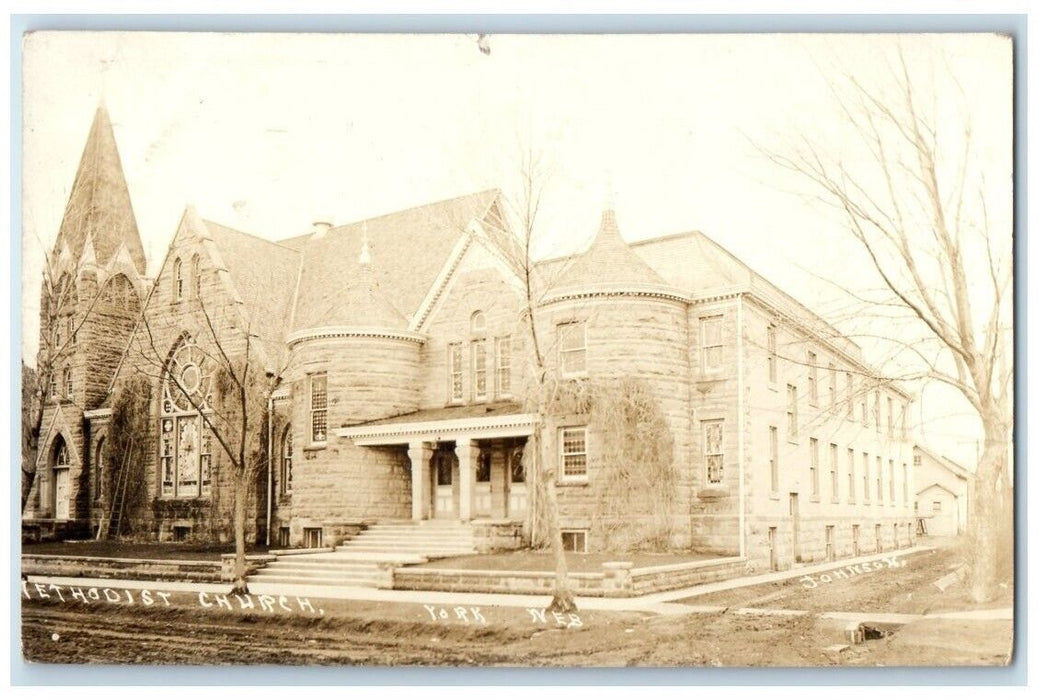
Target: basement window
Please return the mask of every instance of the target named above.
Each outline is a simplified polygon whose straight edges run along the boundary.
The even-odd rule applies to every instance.
[[[176,542],[184,542],[190,537],[191,531],[191,526],[175,526],[172,528],[173,534],[173,540]]]
[[[290,527],[280,527],[278,534],[278,545],[281,547],[290,547]]]
[[[322,528],[304,528],[304,546],[307,548],[321,548],[323,545],[323,532]]]
[[[561,532],[564,551],[582,553],[587,553],[587,530],[564,530]]]

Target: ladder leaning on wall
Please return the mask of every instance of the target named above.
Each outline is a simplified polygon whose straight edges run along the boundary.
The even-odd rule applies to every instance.
[[[100,541],[107,539],[112,532],[117,536],[119,534],[130,470],[128,466],[134,449],[134,439],[131,438],[113,483],[112,496],[109,509],[103,513],[98,529],[96,539]]]

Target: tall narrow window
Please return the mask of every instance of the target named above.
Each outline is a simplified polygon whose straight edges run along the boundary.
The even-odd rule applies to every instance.
[[[868,412],[868,394],[866,389],[862,396],[861,401],[862,423],[863,427],[869,427]]]
[[[808,376],[809,403],[813,406],[818,406],[818,388],[817,365],[817,355],[813,352],[807,352]]]
[[[814,438],[810,438],[809,444],[810,450],[810,480],[812,497],[818,498],[820,489],[819,468],[819,449],[818,440]]]
[[[201,279],[200,256],[197,254],[192,257],[191,272],[191,281],[193,289],[194,298],[201,298]]]
[[[184,284],[183,273],[183,267],[181,259],[177,258],[173,265],[173,298],[176,303],[182,300]]]
[[[902,500],[903,504],[907,506],[909,498],[908,471],[907,463],[902,463],[902,494],[903,498]]]
[[[476,340],[471,342],[472,370],[473,374],[472,379],[472,384],[473,400],[479,401],[487,399],[487,361],[486,342],[483,340]]]
[[[889,494],[889,501],[891,506],[895,505],[896,501],[895,494],[895,477],[894,460],[891,458],[888,462],[888,472]]]
[[[887,397],[887,431],[889,436],[893,436],[894,432],[894,401],[892,397]]]
[[[293,443],[292,430],[292,425],[287,425],[283,433],[282,442],[281,467],[280,473],[281,493],[286,495],[292,492]]]
[[[702,421],[703,443],[707,482],[711,484],[717,484],[723,482],[724,466],[724,453],[723,420]]]
[[[834,364],[829,362],[828,369],[828,398],[830,410],[835,411],[836,405],[836,394],[837,372]]]
[[[316,443],[324,443],[327,439],[327,377],[325,373],[310,375],[310,408],[311,442]]]
[[[49,380],[49,396],[53,399],[58,399],[58,378],[57,373],[53,370],[51,370]]]
[[[702,370],[708,372],[721,370],[723,343],[723,316],[712,316],[700,319],[701,332]]]
[[[870,464],[869,453],[863,452],[863,458],[862,462],[863,466],[862,483],[863,502],[867,504],[870,503]]]
[[[770,426],[769,431],[770,468],[771,494],[779,494],[779,466],[778,443],[778,427]]]
[[[882,486],[883,482],[883,468],[881,456],[877,455],[875,458],[876,464],[876,499],[877,503],[882,504],[883,502],[883,490]]]
[[[449,397],[451,402],[459,402],[463,400],[463,380],[462,357],[462,345],[459,343],[453,343],[448,346]]]
[[[767,328],[767,345],[768,381],[771,383],[777,383],[777,330],[775,325],[771,324]]]
[[[563,376],[569,376],[582,375],[586,373],[586,324],[583,320],[558,324],[557,331],[559,354],[559,365]]]
[[[587,481],[587,427],[572,427],[560,429],[560,460],[562,464],[561,481]]]
[[[95,501],[101,501],[104,496],[104,490],[106,463],[106,450],[105,439],[103,436],[98,442],[95,452],[94,469],[94,497]]]
[[[854,416],[854,405],[855,403],[853,374],[850,372],[846,372],[845,375],[847,410],[847,418],[853,420]]]
[[[211,430],[203,421],[201,446],[199,458],[200,464],[201,495],[205,496],[211,494],[212,472],[212,454],[213,438]]]
[[[907,413],[908,407],[907,403],[903,402],[901,403],[900,418],[900,435],[901,439],[905,439],[907,436]]]
[[[69,315],[66,320],[67,326],[67,335],[72,346],[77,344],[77,335],[75,327],[75,319],[73,315]]]
[[[795,442],[798,436],[798,419],[797,390],[795,386],[791,385],[787,385],[787,437],[790,442]]]
[[[831,497],[831,501],[834,503],[839,503],[839,487],[838,464],[838,446],[831,442],[830,447],[829,461]]]
[[[855,453],[853,448],[847,448],[847,455],[848,477],[848,502],[854,504],[856,499],[855,490],[856,471],[855,466]]]
[[[63,381],[65,397],[70,400],[73,398],[73,381],[71,368],[66,367],[63,372]]]
[[[496,338],[495,346],[496,362],[496,388],[498,397],[508,397],[512,395],[511,378],[511,336]]]
[[[873,411],[874,409],[874,423],[877,433],[881,431],[881,395],[879,390],[875,390],[873,398],[874,402]]]

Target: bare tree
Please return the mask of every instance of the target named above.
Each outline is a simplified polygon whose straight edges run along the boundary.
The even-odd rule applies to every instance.
[[[505,214],[513,223],[515,230],[500,241],[499,247],[518,276],[521,287],[521,321],[529,370],[523,396],[526,412],[537,416],[536,426],[523,454],[523,462],[532,493],[527,517],[532,542],[549,542],[555,560],[556,574],[552,600],[548,609],[557,612],[574,612],[576,608],[562,538],[556,489],[558,462],[553,457],[549,435],[550,419],[556,408],[563,386],[558,370],[548,359],[550,344],[541,334],[544,325],[540,323],[542,300],[551,282],[534,259],[533,252],[540,235],[539,218],[548,174],[541,159],[531,149],[522,150],[518,173],[520,189],[517,201],[502,200],[508,210]]]
[[[271,418],[266,412],[268,398],[277,385],[278,376],[263,369],[249,324],[240,324],[235,307],[226,307],[228,314],[213,318],[200,295],[191,318],[193,328],[185,329],[186,318],[169,319],[177,327],[170,333],[171,328],[156,329],[145,311],[137,337],[138,355],[143,361],[143,371],[165,383],[174,400],[186,401],[219,446],[230,467],[235,556],[233,593],[247,593],[245,545],[248,504],[258,475],[267,465],[270,458],[263,441],[265,421]],[[172,367],[172,356],[159,340],[172,336],[190,341],[207,365],[198,372],[208,373],[212,380],[195,382],[194,376],[187,379]]]
[[[40,346],[37,354],[33,390],[30,401],[23,401],[23,420],[26,436],[23,448],[21,491],[21,510],[24,511],[36,478],[42,427],[47,407],[55,405],[58,392],[56,386],[62,364],[70,359],[79,334],[85,324],[94,317],[96,308],[101,298],[101,288],[95,284],[89,285],[77,284],[74,270],[66,270],[46,253],[41,290],[40,325]]]
[[[993,195],[977,165],[971,121],[948,130],[946,114],[938,113],[937,100],[924,97],[900,47],[889,71],[890,90],[867,86],[850,74],[831,86],[843,119],[861,140],[861,152],[837,155],[812,136],[803,135],[790,148],[762,150],[771,162],[805,180],[821,203],[832,208],[866,257],[881,284],[882,295],[860,296],[848,289],[847,293],[873,310],[883,307],[899,312],[900,321],[886,339],[913,356],[917,370],[900,377],[940,382],[958,390],[976,413],[983,428],[984,439],[969,505],[971,592],[976,601],[993,599],[999,579],[999,555],[1013,520],[1000,511],[1009,485],[1008,469],[1013,426],[1012,293],[1011,232],[989,218],[988,202]]]

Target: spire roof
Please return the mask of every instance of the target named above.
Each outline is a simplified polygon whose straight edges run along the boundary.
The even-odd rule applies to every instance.
[[[615,213],[612,209],[606,209],[602,214],[599,229],[591,246],[586,252],[576,257],[567,271],[563,273],[558,285],[568,288],[600,286],[605,283],[612,287],[627,285],[646,285],[667,286],[666,281],[634,252],[621,237],[616,220]]]
[[[74,260],[80,260],[88,238],[92,241],[95,259],[99,265],[106,265],[124,245],[139,273],[144,274],[146,261],[108,112],[103,102],[96,111],[71,190],[55,245],[55,251],[66,245]]]
[[[327,322],[330,325],[359,328],[375,328],[391,330],[405,330],[408,325],[407,319],[392,303],[380,287],[373,268],[366,227],[364,225],[362,233],[361,249],[358,259],[358,268],[345,284],[344,302],[335,308]]]

